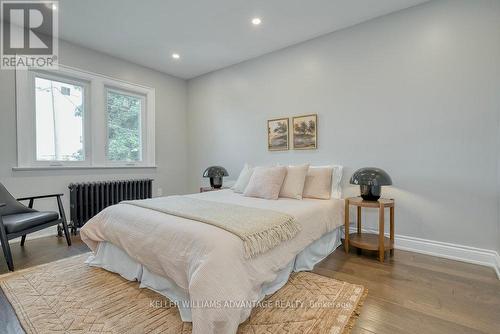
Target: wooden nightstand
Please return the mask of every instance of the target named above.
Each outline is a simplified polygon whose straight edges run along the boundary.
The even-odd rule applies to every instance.
[[[380,199],[377,201],[366,201],[359,197],[353,197],[345,199],[345,234],[344,247],[347,254],[349,251],[349,246],[351,245],[359,249],[374,250],[379,250],[379,261],[384,262],[384,254],[386,250],[390,250],[390,255],[394,255],[394,215],[395,201],[392,199]],[[366,208],[379,208],[379,234],[363,233],[361,231],[361,212],[363,207]],[[357,206],[357,233],[349,234],[349,209],[350,205]],[[390,238],[384,237],[385,208],[390,208]]]
[[[214,188],[210,187],[200,187],[200,193],[214,191],[222,190],[225,189],[229,189],[229,187]]]

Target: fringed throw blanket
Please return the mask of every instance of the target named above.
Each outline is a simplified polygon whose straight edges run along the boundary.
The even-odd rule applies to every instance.
[[[267,251],[279,245],[281,242],[292,239],[300,230],[300,226],[293,217],[287,214],[271,210],[254,208],[231,204],[203,200],[181,196],[171,196],[144,200],[122,202],[122,204],[133,205],[188,219],[194,220],[212,225],[218,227],[236,235],[243,241],[246,257],[250,258]]]

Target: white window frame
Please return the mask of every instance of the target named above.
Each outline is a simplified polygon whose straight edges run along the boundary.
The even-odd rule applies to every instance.
[[[60,69],[52,71],[44,71],[32,69],[26,70],[16,70],[16,93],[18,165],[13,169],[43,169],[76,168],[149,168],[155,167],[155,90],[152,88],[128,82],[62,65],[58,65]],[[59,81],[84,85],[84,161],[36,161],[36,141],[35,76]],[[144,103],[142,107],[141,120],[142,144],[141,161],[108,161],[107,156],[107,147],[108,143],[107,130],[107,93],[108,89],[130,95],[142,97]]]

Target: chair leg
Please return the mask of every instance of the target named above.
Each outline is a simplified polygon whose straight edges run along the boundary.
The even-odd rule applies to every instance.
[[[57,202],[59,210],[59,212],[63,227],[63,229],[67,243],[68,246],[71,246],[71,239],[69,231],[65,213],[64,208],[62,204],[60,196],[57,196]]]
[[[7,239],[4,234],[0,235],[1,239],[2,240],[0,240],[4,254],[7,264],[8,268],[10,271],[14,271],[14,268],[12,254],[11,252],[9,243]]]
[[[66,240],[68,246],[72,246],[70,245],[72,244],[69,230],[66,220],[63,220],[62,225],[63,225],[63,229]]]
[[[26,239],[26,235],[23,235],[21,238],[21,244],[19,244],[23,247],[25,244]]]

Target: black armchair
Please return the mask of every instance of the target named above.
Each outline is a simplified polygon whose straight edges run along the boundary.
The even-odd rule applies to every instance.
[[[9,270],[14,271],[13,259],[8,241],[21,236],[21,246],[24,246],[26,239],[26,235],[46,228],[57,224],[59,236],[64,232],[68,246],[71,246],[71,241],[65,214],[61,199],[62,194],[57,194],[27,197],[15,199],[0,182],[0,240]],[[59,213],[51,211],[38,211],[33,209],[34,199],[55,197],[58,205]],[[18,201],[29,200],[28,208]]]

